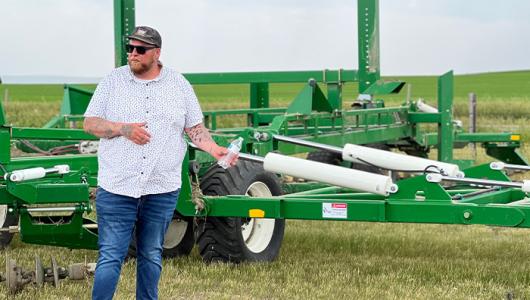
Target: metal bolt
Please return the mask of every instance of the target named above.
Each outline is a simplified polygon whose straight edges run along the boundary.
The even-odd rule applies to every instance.
[[[471,218],[471,212],[467,211],[465,211],[463,215],[464,219],[468,220],[469,219]]]

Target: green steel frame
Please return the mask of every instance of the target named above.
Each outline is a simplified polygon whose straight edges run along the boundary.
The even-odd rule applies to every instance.
[[[476,134],[466,133],[453,126],[452,110],[453,88],[453,75],[450,71],[438,79],[438,113],[417,112],[414,104],[388,108],[344,109],[342,105],[342,86],[349,82],[359,82],[359,93],[378,95],[399,92],[404,83],[399,81],[389,82],[380,79],[378,0],[358,0],[359,36],[359,70],[193,74],[185,75],[192,84],[221,84],[234,83],[250,85],[250,104],[248,109],[205,112],[205,121],[218,143],[226,143],[238,135],[244,138],[243,152],[264,156],[269,151],[278,151],[284,154],[296,154],[311,151],[306,147],[276,141],[272,137],[279,134],[331,145],[381,143],[407,151],[413,150],[424,155],[430,148],[438,147],[438,160],[457,163],[464,167],[470,162],[453,159],[453,148],[470,143],[481,143],[491,156],[512,164],[528,164],[517,150],[520,145],[520,136],[516,134]],[[185,216],[218,216],[326,220],[465,224],[480,224],[519,227],[530,227],[526,214],[529,208],[519,204],[527,196],[518,188],[499,188],[489,191],[468,185],[449,188],[427,181],[423,175],[399,181],[399,192],[387,197],[313,183],[284,183],[285,196],[266,198],[253,198],[245,196],[204,197],[207,209],[197,213],[191,199],[190,175],[184,166],[183,171],[183,189],[176,209]],[[66,85],[60,115],[52,120],[43,128],[24,128],[10,127],[0,105],[0,162],[3,173],[34,167],[48,168],[61,164],[69,164],[71,171],[68,175],[53,175],[25,182],[12,182],[3,176],[0,180],[0,205],[7,205],[10,213],[20,216],[20,233],[23,242],[78,248],[96,249],[97,233],[91,226],[95,222],[86,217],[92,210],[89,198],[90,188],[97,186],[97,159],[95,155],[73,155],[26,157],[10,157],[10,147],[15,141],[28,140],[37,143],[66,143],[73,144],[98,139],[76,128],[93,92]],[[124,49],[125,37],[134,28],[134,0],[115,0],[115,22],[116,66],[126,63]],[[269,82],[308,82],[287,108],[269,108]],[[503,181],[511,181],[503,172],[491,170],[484,165],[465,169],[466,176]],[[247,118],[246,126],[239,128],[219,128],[217,118],[223,115],[241,115]],[[199,176],[213,163],[212,158],[190,147],[185,162],[194,161],[201,165]],[[69,207],[69,213],[45,218],[31,212],[34,207],[59,207]],[[345,213],[336,219],[322,214],[323,206],[337,203]],[[424,123],[438,124],[437,132],[423,132],[420,127]],[[318,84],[326,84],[328,92],[325,96]]]

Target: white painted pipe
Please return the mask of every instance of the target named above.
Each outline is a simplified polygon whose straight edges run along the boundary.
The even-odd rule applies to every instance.
[[[265,156],[263,165],[264,169],[270,172],[282,174],[321,182],[342,187],[350,188],[355,190],[368,192],[381,195],[386,195],[397,192],[398,188],[392,181],[390,177],[382,175],[341,167],[323,163],[306,160],[274,153],[269,153]]]
[[[363,146],[351,144],[346,144],[343,149],[342,156],[342,160],[377,166],[378,167],[391,170],[413,170],[416,172],[423,172],[424,170],[437,171],[433,166],[439,169],[443,175],[460,178],[464,177],[464,173],[460,171],[458,166],[455,164],[446,163],[397,153],[389,151],[381,150]]]
[[[438,113],[438,109],[425,103],[421,98],[420,100],[418,100],[416,105],[418,110],[422,112],[431,113]]]

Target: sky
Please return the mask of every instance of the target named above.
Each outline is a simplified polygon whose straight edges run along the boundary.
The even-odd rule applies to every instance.
[[[357,2],[353,0],[263,0],[259,1],[239,0],[136,0],[136,24],[153,26],[158,29],[163,38],[162,59],[165,65],[185,73],[200,72],[345,69],[357,69]],[[386,75],[437,75],[453,69],[457,74],[530,69],[530,1],[524,0],[483,1],[475,0],[379,0],[380,16],[381,74]],[[0,77],[11,78],[18,76],[55,76],[100,78],[114,68],[113,0],[0,0]]]

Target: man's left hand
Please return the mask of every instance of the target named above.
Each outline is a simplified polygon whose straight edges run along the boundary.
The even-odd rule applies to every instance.
[[[212,148],[211,152],[210,153],[216,160],[220,160],[223,157],[228,154],[228,149],[224,147],[220,146],[219,146],[215,144]],[[232,160],[230,163],[230,166],[235,166],[237,163],[238,159],[238,155],[236,155]]]

